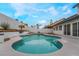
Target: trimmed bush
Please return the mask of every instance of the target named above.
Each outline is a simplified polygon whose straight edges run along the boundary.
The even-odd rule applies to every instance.
[[[2,23],[0,26],[5,30],[9,29],[10,28],[9,24],[5,23]]]

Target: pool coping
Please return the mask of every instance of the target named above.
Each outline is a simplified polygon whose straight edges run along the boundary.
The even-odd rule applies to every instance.
[[[13,47],[12,48],[13,50],[17,51],[17,52],[24,53],[24,54],[31,54],[31,55],[45,55],[49,53],[44,53],[44,54],[32,54],[32,53],[24,53],[24,52],[21,52],[14,49]],[[58,37],[59,39],[56,40],[59,41],[62,38],[57,36],[50,36],[51,35],[39,34],[39,35],[49,36],[49,37]],[[63,47],[63,44],[61,42],[59,42],[62,46],[61,48],[58,48],[58,50],[57,51],[60,50]],[[17,40],[16,42],[13,42],[13,44],[11,46],[15,43],[21,40]],[[31,35],[38,35],[38,34],[31,34]],[[50,53],[56,52],[56,51],[50,52]],[[28,36],[28,35],[23,35],[23,36]],[[30,35],[29,35],[30,36]],[[22,37],[22,36],[21,37]]]

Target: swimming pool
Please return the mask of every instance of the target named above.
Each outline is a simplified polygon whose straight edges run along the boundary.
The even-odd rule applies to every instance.
[[[12,46],[14,50],[15,49],[17,51],[25,53],[36,54],[44,54],[54,52],[62,48],[62,44],[57,40],[61,38],[56,36],[51,36],[38,34],[33,34],[35,35],[30,35],[22,36],[22,39],[21,40],[14,43],[13,44]]]

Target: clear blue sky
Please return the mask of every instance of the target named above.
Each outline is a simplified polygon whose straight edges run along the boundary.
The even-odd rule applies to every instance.
[[[49,23],[51,18],[53,21],[53,22],[58,20],[62,18],[70,16],[76,13],[78,11],[76,9],[72,8],[75,4],[76,3],[39,3],[29,4],[25,3],[27,4],[23,3],[25,4],[18,3],[20,4],[10,3],[0,3],[0,13],[2,13],[11,17],[15,19],[19,19],[19,21],[24,21],[22,22],[26,23],[30,25],[34,25],[38,23],[41,24],[43,24],[44,25]]]

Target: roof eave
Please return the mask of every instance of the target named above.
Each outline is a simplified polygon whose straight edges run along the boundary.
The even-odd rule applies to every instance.
[[[77,4],[72,7],[74,8],[79,5],[79,3],[77,3]]]

